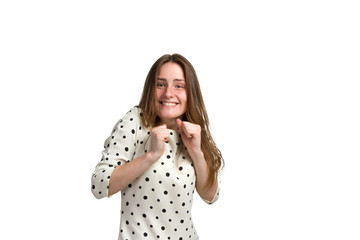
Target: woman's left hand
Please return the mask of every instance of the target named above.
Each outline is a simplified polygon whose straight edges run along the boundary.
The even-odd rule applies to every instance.
[[[176,122],[180,132],[182,140],[185,146],[188,150],[191,154],[191,152],[196,153],[201,151],[201,129],[200,125],[199,125],[178,119],[176,119]]]

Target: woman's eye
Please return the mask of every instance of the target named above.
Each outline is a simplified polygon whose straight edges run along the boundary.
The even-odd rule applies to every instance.
[[[162,83],[157,83],[157,87],[164,87],[164,84]]]
[[[180,89],[185,87],[182,85],[176,85],[176,88]]]

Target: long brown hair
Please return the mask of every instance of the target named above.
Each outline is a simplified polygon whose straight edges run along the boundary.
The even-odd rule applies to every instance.
[[[216,181],[219,170],[225,164],[221,152],[217,147],[211,135],[209,127],[209,121],[207,113],[200,88],[199,82],[195,70],[190,62],[184,57],[179,54],[175,54],[171,55],[167,54],[159,58],[152,66],[147,76],[139,106],[143,111],[143,115],[142,120],[144,125],[149,128],[157,126],[159,123],[159,119],[157,115],[158,103],[156,92],[156,80],[159,73],[159,70],[162,65],[168,62],[173,62],[178,64],[182,69],[184,73],[186,83],[187,99],[187,104],[186,111],[183,117],[183,120],[200,125],[202,130],[201,133],[201,148],[208,166],[209,172],[209,176],[207,182],[207,187],[209,187]]]

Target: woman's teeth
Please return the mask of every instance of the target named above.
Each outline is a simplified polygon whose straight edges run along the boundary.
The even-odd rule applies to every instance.
[[[175,106],[176,104],[176,103],[162,102],[163,105],[170,106]]]

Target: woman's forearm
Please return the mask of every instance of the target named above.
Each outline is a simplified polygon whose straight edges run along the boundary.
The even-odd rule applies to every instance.
[[[138,177],[142,175],[158,158],[151,153],[149,152],[123,165],[116,167],[112,173],[109,184],[109,188],[108,195],[110,196],[120,191],[126,187],[131,183]]]
[[[202,152],[195,153],[195,152],[191,153],[189,152],[194,164],[196,175],[196,188],[199,195],[204,199],[208,201],[212,200],[217,191],[218,185],[217,179],[215,179],[214,183],[210,186],[207,185],[207,183],[209,175],[209,170],[206,161]]]

